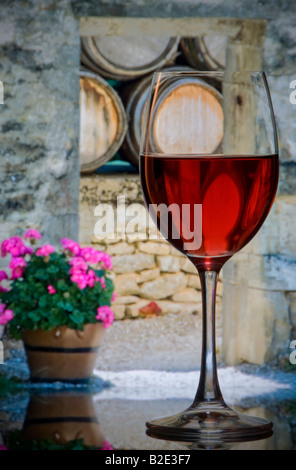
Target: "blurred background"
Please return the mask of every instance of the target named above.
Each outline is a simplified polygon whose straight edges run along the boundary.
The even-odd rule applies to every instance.
[[[199,278],[190,262],[166,242],[147,231],[145,214],[140,216],[136,232],[124,233],[126,227],[120,218],[118,197],[123,196],[126,205],[143,203],[138,170],[139,139],[144,106],[153,70],[167,68],[206,70],[262,70],[266,72],[277,121],[280,151],[280,179],[276,201],[264,226],[248,246],[225,265],[218,286],[217,322],[217,350],[220,366],[254,366],[261,374],[268,369],[288,373],[293,382],[295,369],[289,362],[291,341],[296,338],[296,152],[296,109],[293,82],[296,78],[296,8],[293,0],[273,1],[242,0],[208,1],[183,0],[167,2],[159,0],[107,0],[100,2],[69,0],[54,1],[36,0],[20,2],[2,0],[0,8],[0,76],[3,98],[0,108],[1,206],[0,242],[12,235],[21,235],[27,227],[37,228],[43,235],[44,241],[58,245],[61,238],[67,237],[106,252],[112,256],[114,268],[112,274],[118,296],[113,306],[116,322],[110,330],[98,367],[100,371],[159,370],[188,372],[200,367],[201,297]],[[94,209],[101,204],[112,204],[118,228],[116,238],[104,237],[95,227],[98,218]],[[6,357],[22,346],[6,338]],[[287,430],[286,448],[294,444],[293,419]],[[0,261],[2,270],[6,267],[5,259]],[[213,87],[219,91],[219,83],[212,83]],[[154,308],[145,308],[155,302]]]

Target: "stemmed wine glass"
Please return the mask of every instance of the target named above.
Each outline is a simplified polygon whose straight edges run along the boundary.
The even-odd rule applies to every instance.
[[[272,428],[272,423],[264,419],[238,414],[225,403],[220,390],[217,373],[215,342],[215,298],[218,275],[225,262],[246,245],[259,230],[267,216],[275,198],[278,181],[278,145],[273,109],[266,77],[263,72],[203,72],[174,70],[156,72],[153,77],[146,111],[147,115],[143,127],[140,156],[140,171],[143,194],[149,213],[160,232],[172,245],[186,255],[198,270],[201,282],[203,305],[203,335],[200,380],[195,398],[191,406],[178,414],[153,420],[147,423],[148,432],[157,437],[182,440],[204,439],[208,441],[220,439],[232,441],[264,437]]]

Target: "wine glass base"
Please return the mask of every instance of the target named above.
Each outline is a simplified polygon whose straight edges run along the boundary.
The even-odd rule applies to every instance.
[[[147,434],[153,437],[164,439],[184,441],[203,440],[207,441],[240,442],[252,440],[263,439],[271,436],[273,423],[265,419],[251,416],[247,416],[236,412],[223,403],[218,401],[213,403],[203,402],[194,407],[190,407],[182,412],[168,417],[156,419],[146,423],[147,429]]]

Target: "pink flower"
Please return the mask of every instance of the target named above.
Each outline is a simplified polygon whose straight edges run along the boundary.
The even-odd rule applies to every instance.
[[[0,304],[0,315],[4,312],[6,305],[7,304],[2,303],[4,304]]]
[[[74,255],[76,256],[80,254],[81,249],[79,243],[76,242],[72,240],[65,238],[64,238],[60,240],[64,250],[68,250],[69,251]]]
[[[9,309],[5,309],[1,314],[0,312],[0,325],[6,325],[14,316],[13,311]],[[5,305],[5,306],[7,305],[3,304],[1,306]]]
[[[0,292],[3,292],[4,293],[9,291],[9,289],[5,288],[4,287],[0,285]]]
[[[14,269],[18,267],[26,267],[27,264],[23,257],[15,257],[10,261],[9,266],[9,268]]]
[[[88,286],[90,287],[94,287],[95,284],[98,280],[99,282],[99,279],[93,270],[90,269],[87,273],[88,279]]]
[[[113,450],[113,448],[109,442],[108,441],[104,441],[100,450]]]
[[[116,300],[117,296],[117,295],[114,291],[111,299],[111,302],[114,302]]]
[[[105,279],[106,278],[102,277],[99,279],[99,283],[100,282],[103,289],[105,290],[107,286],[106,285]]]
[[[77,284],[78,286],[81,290],[85,289],[88,285],[89,280],[88,275],[82,272],[77,271],[71,274],[71,281]]]
[[[1,272],[0,270],[0,283],[3,279],[4,280],[8,279],[8,276],[6,272],[2,270]]]
[[[103,252],[99,252],[100,254],[100,258],[99,263],[101,263],[103,268],[103,269],[110,270],[111,270],[113,266],[112,265],[111,257],[107,254]]]
[[[36,256],[45,257],[49,256],[49,255],[55,251],[55,249],[52,245],[48,244],[41,246],[36,252]]]
[[[56,293],[56,289],[51,285],[50,284],[47,288],[47,289],[49,293],[50,294],[54,294]]]
[[[97,311],[96,319],[103,322],[105,328],[107,328],[113,323],[114,319],[114,314],[110,307],[106,305],[98,308]]]
[[[24,270],[27,265],[26,261],[21,257],[14,257],[16,258],[12,258],[11,262],[9,264],[9,268],[13,269],[12,270],[11,280],[12,279],[16,279],[23,276],[23,274]]]
[[[84,247],[86,248],[82,248],[80,254],[83,258],[83,259],[91,264],[95,264],[99,262],[99,252],[93,248],[91,247]]]
[[[41,239],[42,237],[38,230],[34,229],[28,229],[25,234],[24,237],[26,239]]]
[[[31,247],[25,246],[24,254],[26,255],[27,254],[32,255],[34,251]]]
[[[17,236],[14,236],[7,240],[4,240],[1,245],[1,253],[2,257],[4,257],[9,253],[14,257],[23,256],[28,253],[30,254],[33,252],[31,248],[27,247],[23,242],[21,238]]]
[[[81,249],[80,256],[81,256],[85,259],[84,260],[91,264],[101,264],[103,269],[112,269],[112,266],[111,257],[107,254],[103,252],[94,249],[94,248],[90,247],[86,247]]]
[[[8,448],[4,445],[0,445],[0,452],[2,450],[6,450],[7,452]]]
[[[87,272],[88,268],[88,266],[84,259],[81,257],[73,257],[69,262],[69,263],[72,267],[70,270],[70,274],[75,273],[73,272],[78,271]]]

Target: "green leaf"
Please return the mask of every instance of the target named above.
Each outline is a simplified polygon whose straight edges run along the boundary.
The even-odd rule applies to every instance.
[[[38,305],[40,308],[44,308],[46,307],[50,304],[50,300],[48,296],[47,295],[43,295],[39,300]]]
[[[40,319],[41,316],[40,315],[39,311],[33,311],[28,313],[28,317],[32,320],[33,320],[34,323],[38,323]]]
[[[77,310],[75,310],[71,315],[70,313],[69,317],[73,322],[74,324],[78,326],[79,325],[83,325],[84,321],[84,317],[83,313]]]
[[[58,279],[57,286],[58,290],[65,292],[68,291],[69,287],[67,283],[66,283],[64,279],[60,279],[59,281]]]
[[[70,302],[63,300],[61,300],[57,302],[57,306],[60,308],[69,312],[72,312],[74,308],[72,304]]]
[[[95,273],[99,278],[105,275],[105,271],[103,270],[94,270]]]
[[[59,267],[54,265],[50,265],[47,269],[47,273],[52,274],[57,274],[59,271]]]

